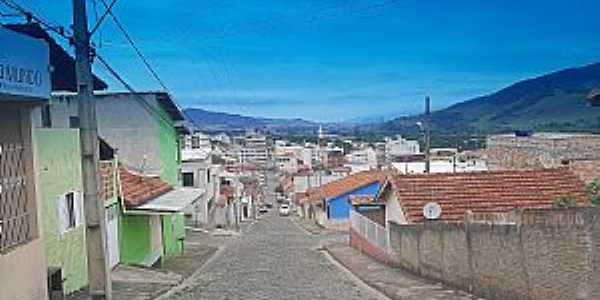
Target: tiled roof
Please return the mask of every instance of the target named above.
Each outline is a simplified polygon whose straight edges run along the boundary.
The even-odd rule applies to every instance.
[[[132,173],[124,167],[119,167],[119,173],[121,182],[123,199],[127,207],[135,207],[143,204],[151,200],[172,190],[172,187],[167,183],[156,177],[144,176]]]
[[[583,181],[588,184],[596,180],[600,179],[600,160],[571,160],[568,165],[569,169]]]
[[[423,221],[422,209],[427,202],[437,202],[442,208],[441,220],[452,222],[462,221],[466,212],[470,211],[474,213],[498,213],[510,211],[519,208],[549,208],[562,196],[573,196],[580,205],[588,202],[584,189],[584,185],[581,180],[566,168],[557,169],[497,171],[466,173],[454,173],[418,175],[396,175],[389,177],[388,181],[400,204],[407,220],[412,223]]]
[[[386,173],[382,171],[362,171],[328,183],[319,188],[308,191],[309,197],[304,201],[308,201],[312,203],[321,201],[323,199],[328,199],[334,197],[353,191],[357,189],[377,182],[382,183],[385,181]]]

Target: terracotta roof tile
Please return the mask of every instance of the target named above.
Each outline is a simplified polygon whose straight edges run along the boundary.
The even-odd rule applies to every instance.
[[[123,199],[127,207],[135,207],[143,204],[151,200],[172,190],[172,187],[167,183],[156,177],[144,176],[132,173],[124,167],[120,166],[119,172],[121,183]]]
[[[362,171],[328,183],[318,188],[314,188],[308,191],[309,196],[303,201],[312,203],[319,202],[324,199],[327,199],[347,193],[370,184],[377,182],[383,184],[385,181],[387,173],[382,171]]]
[[[586,204],[588,200],[586,196],[583,182],[565,167],[555,169],[533,170],[492,171],[467,173],[456,173],[417,175],[398,175],[390,176],[388,180],[409,222],[423,222],[422,209],[427,202],[437,202],[442,208],[441,221],[458,222],[463,220],[466,212],[470,210],[474,213],[497,213],[506,212],[519,208],[551,208],[556,200],[563,196],[573,196],[579,204]]]

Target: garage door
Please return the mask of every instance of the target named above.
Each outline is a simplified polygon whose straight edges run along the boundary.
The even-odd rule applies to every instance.
[[[108,253],[108,262],[110,268],[114,268],[119,262],[119,258],[120,254],[119,251],[118,228],[118,221],[116,209],[116,206],[112,206],[106,210],[107,247]]]

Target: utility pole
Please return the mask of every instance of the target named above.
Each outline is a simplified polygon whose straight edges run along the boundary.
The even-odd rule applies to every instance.
[[[75,47],[76,61],[76,72],[80,126],[80,137],[84,202],[86,229],[86,241],[89,287],[89,295],[92,300],[110,300],[112,296],[112,289],[106,255],[106,234],[104,205],[99,196],[99,156],[97,126],[93,88],[93,80],[91,68],[90,34],[88,30],[86,6],[86,0],[73,0],[73,28],[74,32],[73,43]]]
[[[425,99],[425,120],[424,124],[425,128],[425,173],[430,173],[430,158],[431,136],[431,123],[430,98],[428,95]]]

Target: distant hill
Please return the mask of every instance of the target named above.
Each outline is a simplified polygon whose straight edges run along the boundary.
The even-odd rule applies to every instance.
[[[483,133],[504,132],[516,129],[550,130],[557,131],[584,130],[600,130],[600,108],[588,106],[585,100],[586,96],[592,89],[600,87],[600,62],[582,67],[567,69],[538,77],[518,82],[495,93],[462,102],[432,113],[432,127],[440,133]],[[416,129],[415,122],[420,120],[423,116],[412,116],[398,118],[378,125],[377,130],[385,132],[397,132],[408,131],[413,133]]]
[[[258,128],[312,128],[318,126],[316,123],[300,119],[279,119],[255,117],[245,116],[243,115],[209,111],[202,109],[194,108],[184,109],[184,113],[191,119],[194,124],[201,129],[208,130],[240,130]]]

